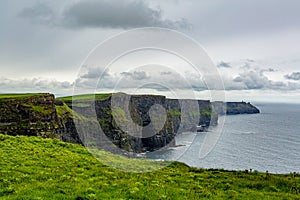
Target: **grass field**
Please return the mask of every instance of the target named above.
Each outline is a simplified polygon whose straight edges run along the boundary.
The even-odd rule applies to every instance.
[[[103,164],[96,159],[82,146],[73,144],[65,143],[57,140],[18,136],[16,137],[0,135],[0,199],[200,199],[204,198],[215,199],[300,199],[300,174],[275,175],[256,172],[236,171],[229,171],[213,169],[198,169],[189,167],[181,163],[175,162],[168,166],[155,171],[144,173],[131,173],[119,171]],[[113,155],[103,151],[98,151],[99,155],[107,159],[116,160],[121,164],[130,165],[141,168],[146,167],[150,161],[142,160],[130,160]]]

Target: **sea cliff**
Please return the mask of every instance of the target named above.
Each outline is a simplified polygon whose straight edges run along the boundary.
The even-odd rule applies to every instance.
[[[55,98],[53,94],[44,93],[42,94],[28,94],[0,95],[0,133],[10,135],[16,135],[39,136],[46,138],[56,138],[68,142],[85,144],[85,136],[81,135],[79,130],[76,126],[76,122],[80,122],[82,130],[88,133],[93,133],[95,124],[100,124],[101,128],[108,139],[117,147],[124,150],[134,152],[139,152],[161,148],[175,144],[174,138],[176,134],[186,131],[195,131],[196,125],[202,125],[207,127],[217,125],[218,118],[218,114],[225,114],[221,112],[226,104],[230,109],[226,112],[230,114],[251,113],[256,113],[258,109],[248,103],[238,103],[234,102],[228,103],[212,103],[206,100],[193,100],[169,99],[164,96],[154,95],[128,95],[123,93],[111,94],[98,94],[91,100],[91,95],[86,95],[76,96],[75,100],[70,97]],[[130,120],[141,128],[141,137],[135,137],[130,133],[128,127],[124,127]],[[122,107],[124,99],[129,99],[129,113]],[[154,113],[160,113],[163,109],[164,115],[156,117],[150,116],[151,108]],[[91,115],[91,110],[95,110],[96,118]],[[112,108],[112,97],[116,103]],[[157,123],[160,128],[156,130]],[[184,104],[184,110],[181,109]]]

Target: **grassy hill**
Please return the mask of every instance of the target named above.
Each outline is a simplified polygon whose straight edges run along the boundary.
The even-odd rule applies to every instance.
[[[300,199],[300,174],[276,175],[256,172],[238,171],[230,171],[211,169],[198,169],[189,167],[181,163],[175,162],[166,167],[155,171],[144,173],[129,173],[116,170],[103,164],[93,157],[84,147],[74,144],[66,143],[53,139],[42,139],[38,137],[31,137],[19,136],[13,137],[0,134],[0,199],[199,199],[203,198],[216,199]],[[147,166],[151,166],[151,161],[139,160],[129,160],[101,151],[97,154],[107,159],[118,161],[121,166],[122,164],[142,169]]]

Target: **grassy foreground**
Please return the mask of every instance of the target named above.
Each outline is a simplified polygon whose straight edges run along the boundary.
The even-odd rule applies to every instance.
[[[65,143],[57,140],[18,136],[16,137],[0,135],[0,199],[121,199],[226,199],[230,198],[235,199],[300,199],[300,174],[275,175],[255,172],[249,173],[245,171],[230,171],[207,169],[209,170],[192,168],[180,163],[176,162],[168,166],[152,172],[142,173],[129,173],[116,170],[101,163],[90,154],[86,149],[79,145]],[[122,159],[100,150],[99,155],[109,158],[119,160],[120,164],[123,162],[135,164],[143,168],[147,163],[146,161],[141,161]]]

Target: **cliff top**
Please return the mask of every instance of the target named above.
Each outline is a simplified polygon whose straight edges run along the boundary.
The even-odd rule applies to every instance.
[[[119,93],[105,93],[87,94],[83,94],[71,96],[59,97],[55,99],[57,99],[63,101],[71,101],[73,100],[84,101],[88,100],[87,101],[92,99],[95,98],[95,100],[105,100],[107,99],[113,95],[131,95],[121,92],[117,92]],[[164,98],[166,97],[162,95],[144,94],[135,94],[134,97],[148,97],[152,96],[159,97],[164,97]]]
[[[78,100],[82,101],[89,100],[92,98],[95,98],[95,100],[104,100],[112,96],[112,93],[104,93],[100,94],[84,94],[72,96],[60,97],[57,98],[58,100],[67,101]]]
[[[42,96],[46,95],[50,95],[50,93],[17,93],[13,94],[0,94],[0,99],[14,99],[19,98],[17,99],[22,98],[28,98]]]

